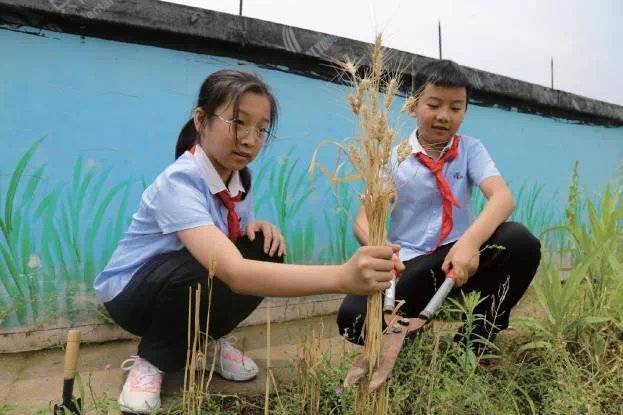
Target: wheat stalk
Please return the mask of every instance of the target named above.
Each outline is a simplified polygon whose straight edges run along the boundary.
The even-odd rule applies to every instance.
[[[322,349],[324,326],[322,324],[318,333],[313,329],[308,330],[300,339],[298,347],[298,358],[296,363],[297,387],[298,398],[300,401],[300,413],[304,413],[308,415],[320,415],[321,380],[321,368],[323,357]]]
[[[209,329],[210,313],[212,293],[212,280],[214,276],[215,262],[211,257],[208,269],[209,282],[208,293],[208,310],[206,318],[206,323],[205,332],[201,332],[200,327],[201,293],[202,287],[199,283],[193,294],[193,288],[189,287],[188,329],[187,334],[187,345],[188,343],[184,380],[184,386],[182,398],[182,413],[193,415],[201,415],[204,398],[208,398],[207,389],[211,381],[214,369],[216,354],[216,344],[215,349],[214,358],[211,364],[207,384],[205,375],[209,338]],[[201,370],[197,370],[197,364],[201,364]],[[191,329],[193,320],[194,322],[194,330]],[[193,296],[194,298],[194,308],[193,305]]]
[[[267,300],[266,305],[266,315],[267,337],[267,346],[266,357],[267,355],[266,372],[265,397],[264,404],[264,414],[267,415],[269,414],[269,400],[271,373],[271,352],[271,335],[270,331],[271,325],[271,304],[269,300]]]
[[[369,245],[382,245],[386,244],[387,232],[385,226],[386,220],[391,211],[393,201],[396,195],[396,188],[392,178],[392,169],[396,167],[390,165],[392,147],[397,131],[389,125],[389,111],[400,85],[399,70],[391,74],[386,68],[386,63],[382,46],[382,36],[378,34],[372,49],[369,68],[364,70],[354,61],[336,62],[352,87],[352,91],[347,98],[349,106],[358,119],[358,134],[348,143],[340,143],[325,141],[321,143],[312,157],[310,168],[313,186],[313,172],[317,168],[331,180],[336,192],[340,183],[345,183],[360,179],[363,184],[363,192],[358,196],[369,223]],[[364,356],[369,360],[369,375],[377,368],[382,337],[382,293],[377,293],[368,297],[366,318],[363,331],[365,339]],[[371,395],[363,381],[358,389],[356,395],[357,414],[385,414],[387,394],[386,386],[381,387]],[[335,173],[330,172],[315,161],[320,148],[330,144],[338,147],[338,162]],[[357,173],[346,177],[339,177],[339,157],[343,154]],[[411,152],[410,145],[406,142],[399,146],[398,162],[402,162]],[[409,98],[402,110],[412,108],[416,98]],[[385,97],[380,96],[384,90]]]

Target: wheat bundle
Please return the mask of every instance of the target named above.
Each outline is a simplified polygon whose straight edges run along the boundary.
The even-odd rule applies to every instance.
[[[318,148],[331,143],[338,147],[338,163],[334,174],[316,162],[317,150],[312,158],[310,169],[311,175],[316,167],[331,180],[337,193],[339,184],[361,179],[363,188],[359,198],[369,223],[369,232],[368,236],[370,245],[385,245],[387,236],[386,221],[391,211],[396,192],[396,188],[392,178],[390,161],[393,142],[398,130],[389,125],[389,112],[400,83],[399,71],[390,72],[386,69],[387,65],[382,44],[382,37],[379,33],[372,48],[369,66],[365,69],[351,60],[337,63],[353,89],[348,96],[348,102],[358,121],[358,134],[346,143],[322,142]],[[382,292],[368,296],[366,317],[363,332],[365,339],[364,355],[369,363],[369,374],[373,373],[378,364],[382,335]],[[356,394],[357,413],[366,414],[385,414],[387,394],[387,388],[383,387],[373,394],[369,393],[366,384],[360,384]],[[342,153],[357,173],[341,178],[338,173],[341,167],[339,160]],[[398,162],[402,161],[411,150],[406,142],[399,147]],[[415,99],[409,98],[405,104],[405,108],[413,105]]]

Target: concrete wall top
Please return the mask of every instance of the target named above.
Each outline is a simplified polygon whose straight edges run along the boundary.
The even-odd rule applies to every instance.
[[[24,26],[105,38],[134,43],[147,44],[169,48],[240,57],[244,59],[301,74],[335,81],[336,71],[327,61],[341,60],[347,57],[361,57],[369,46],[362,42],[261,20],[153,0],[0,0],[0,22],[6,30],[18,29]],[[466,67],[474,83],[473,99],[477,104],[501,106],[527,112],[575,120],[586,123],[614,126],[623,126],[623,107],[476,69]],[[431,58],[396,50],[389,50],[390,60],[400,64],[407,79]]]

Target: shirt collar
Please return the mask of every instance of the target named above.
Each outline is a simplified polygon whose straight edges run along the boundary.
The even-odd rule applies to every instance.
[[[412,148],[412,152],[414,155],[421,152],[427,156],[432,158],[420,144],[417,138],[417,129],[412,132],[409,138],[410,143]],[[454,141],[454,137],[452,137],[448,144],[444,147],[439,156],[440,159],[449,149]]]
[[[228,190],[231,196],[236,196],[241,192],[245,192],[240,179],[240,175],[238,171],[234,171],[229,181],[229,185],[226,187],[222,179],[200,145],[196,145],[194,155],[200,166],[203,174],[202,175],[207,184],[211,194],[216,194],[226,189]]]

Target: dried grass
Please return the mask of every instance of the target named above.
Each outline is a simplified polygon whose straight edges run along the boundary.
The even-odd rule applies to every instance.
[[[323,357],[322,347],[324,336],[324,326],[321,327],[318,333],[313,328],[305,333],[300,340],[298,347],[298,358],[295,365],[296,376],[297,394],[300,404],[300,414],[316,415],[320,415],[321,376]]]
[[[265,385],[264,408],[264,414],[267,415],[270,413],[270,386],[271,382],[282,414],[286,414],[284,407],[279,394],[275,377],[271,365],[271,304],[270,299],[266,299],[266,328],[267,336],[266,359],[266,378]]]
[[[271,371],[271,334],[271,312],[270,301],[267,301],[266,308],[266,318],[267,334],[266,371],[265,395],[264,406],[264,414],[267,415],[269,414],[269,403]]]
[[[213,259],[211,259],[208,270],[210,283],[208,290],[208,314],[206,320],[205,332],[201,332],[200,327],[201,293],[202,288],[200,283],[193,294],[193,288],[189,286],[188,332],[187,342],[188,346],[184,380],[184,386],[182,398],[182,414],[197,415],[202,414],[202,407],[204,403],[208,398],[207,390],[211,381],[213,375],[215,363],[217,344],[214,342],[214,357],[211,362],[209,372],[206,380],[206,362],[208,354],[209,340],[209,332],[210,310],[212,294],[212,278],[214,277],[215,263]]]

